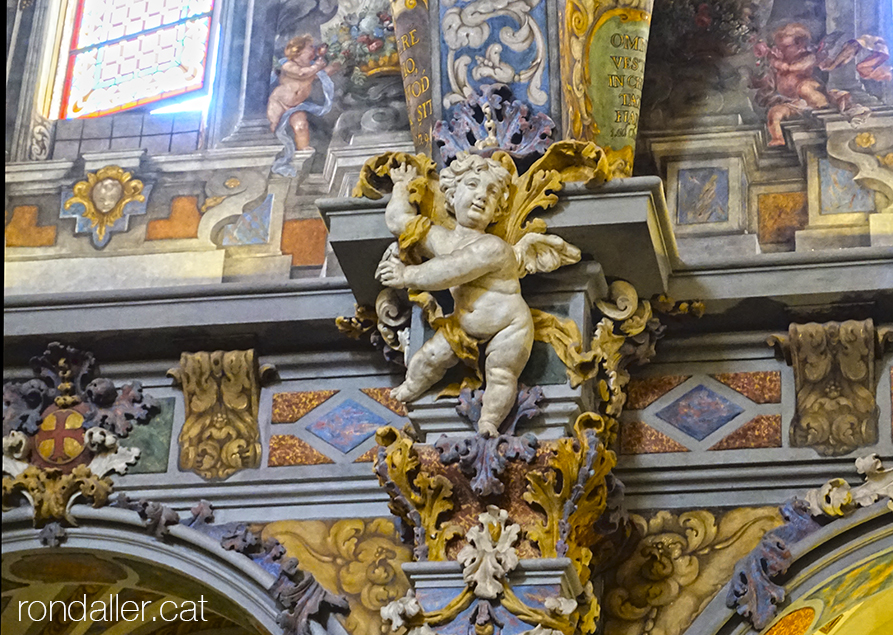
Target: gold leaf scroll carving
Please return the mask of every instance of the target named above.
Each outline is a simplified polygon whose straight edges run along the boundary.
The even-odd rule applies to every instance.
[[[875,357],[875,329],[871,319],[863,321],[855,321],[797,324],[790,324],[788,336],[774,336],[769,339],[769,345],[775,345],[779,354],[794,370],[796,393],[796,412],[790,427],[791,445],[798,447],[810,447],[825,456],[839,456],[876,443],[879,412],[875,397],[876,380]]]
[[[28,499],[34,509],[33,524],[37,529],[52,521],[64,521],[73,526],[77,525],[69,510],[72,499],[81,496],[91,501],[92,505],[97,508],[106,504],[113,487],[111,478],[97,476],[86,465],[79,465],[68,474],[64,474],[59,470],[30,466],[14,478],[6,477],[2,478],[2,498],[4,511],[11,509],[13,496],[18,492]]]
[[[441,474],[429,474],[422,470],[419,456],[412,439],[391,427],[382,427],[376,433],[376,440],[382,448],[376,458],[375,469],[380,481],[392,495],[389,507],[394,514],[402,519],[407,526],[417,528],[422,535],[428,552],[427,559],[435,561],[447,560],[447,545],[454,538],[463,534],[461,527],[443,518],[453,510],[453,484]]]
[[[677,514],[662,510],[649,518],[633,514],[629,516],[641,537],[631,555],[615,569],[612,577],[606,581],[604,606],[606,614],[605,635],[681,635],[731,576],[736,562],[755,547],[766,532],[782,524],[782,519],[776,507],[733,509],[719,518],[704,509]]]
[[[259,368],[254,349],[242,351],[224,351],[189,353],[182,354],[179,367],[167,372],[183,389],[186,411],[186,420],[179,436],[181,469],[194,471],[205,479],[223,479],[243,469],[259,467],[261,455],[258,420],[261,375],[273,367]]]
[[[380,635],[383,631],[380,609],[405,594],[409,586],[400,564],[412,560],[409,548],[402,544],[392,521],[387,519],[347,519],[335,521],[278,521],[266,525],[262,534],[262,539],[275,538],[286,548],[288,556],[297,558],[303,571],[310,573],[327,590],[347,598],[351,613],[343,620],[350,635]]]

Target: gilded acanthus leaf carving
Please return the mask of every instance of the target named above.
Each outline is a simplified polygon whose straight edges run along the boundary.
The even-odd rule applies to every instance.
[[[441,474],[429,474],[419,469],[420,460],[411,438],[391,427],[385,427],[378,430],[375,437],[381,447],[375,462],[375,471],[381,483],[391,495],[390,507],[392,512],[403,520],[413,531],[415,544],[414,551],[417,559],[446,560],[447,544],[455,537],[463,534],[459,526],[441,518],[454,508],[452,483]]]
[[[773,336],[768,342],[776,346],[780,354],[794,370],[796,391],[796,411],[790,430],[792,446],[811,447],[821,454],[831,456],[842,455],[876,443],[879,411],[875,399],[875,335],[873,321],[856,321],[798,324],[790,324],[788,336]]]
[[[556,439],[548,470],[531,470],[527,475],[529,486],[523,496],[524,500],[544,512],[545,518],[526,529],[528,537],[538,545],[543,557],[567,557],[571,559],[582,584],[587,584],[591,574],[592,547],[597,541],[595,523],[607,505],[607,475],[616,463],[616,455],[605,447],[616,433],[616,421],[593,413],[582,413],[574,424],[575,438]]]
[[[258,410],[262,374],[272,371],[272,367],[259,368],[254,350],[184,353],[181,357],[180,366],[167,372],[182,387],[186,408],[186,420],[179,437],[181,469],[194,471],[206,479],[223,479],[243,469],[259,467],[261,452],[259,439]]]
[[[69,474],[64,474],[59,470],[30,466],[13,478],[5,477],[2,482],[2,495],[4,512],[12,507],[13,497],[18,493],[24,495],[32,505],[34,512],[34,526],[39,528],[53,521],[64,520],[71,525],[76,525],[74,518],[69,514],[69,509],[75,498],[82,496],[91,502],[94,507],[100,507],[106,504],[113,487],[111,478],[97,476],[86,465],[77,465]]]

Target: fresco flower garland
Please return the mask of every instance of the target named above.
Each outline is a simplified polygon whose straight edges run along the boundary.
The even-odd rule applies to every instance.
[[[389,3],[380,1],[367,4],[359,13],[346,14],[342,21],[323,36],[328,48],[328,56],[330,60],[340,62],[349,73],[351,83],[357,86],[363,86],[369,77],[381,74],[399,74],[399,63],[393,19],[391,15]]]

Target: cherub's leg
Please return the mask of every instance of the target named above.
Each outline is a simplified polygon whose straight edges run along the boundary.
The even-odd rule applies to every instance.
[[[782,146],[786,144],[781,126],[781,122],[785,119],[789,118],[795,111],[785,104],[778,104],[769,109],[767,117],[767,123],[770,136],[768,146]]]
[[[307,118],[306,113],[302,111],[297,111],[289,119],[290,124],[294,132],[295,143],[297,150],[303,150],[309,148],[310,144],[309,124]]]
[[[270,128],[271,132],[275,132],[282,114],[287,110],[287,107],[278,100],[271,97],[268,102],[267,111],[267,117],[270,123]]]
[[[822,84],[815,80],[803,80],[798,87],[798,94],[811,108],[825,108],[830,106],[830,102],[826,94],[824,93]]]
[[[495,335],[487,346],[485,369],[486,382],[480,419],[478,423],[478,431],[485,436],[496,436],[500,425],[507,416],[516,402],[518,378],[525,366],[529,358],[534,337],[534,328],[531,316],[528,311],[526,315],[519,316],[507,327]]]
[[[413,355],[408,364],[405,382],[391,391],[391,396],[401,402],[411,402],[419,397],[434,384],[442,378],[446,371],[457,363],[458,359],[443,334],[438,331],[434,336],[424,343],[420,350]]]

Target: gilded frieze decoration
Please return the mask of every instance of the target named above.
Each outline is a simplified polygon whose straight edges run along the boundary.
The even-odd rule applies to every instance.
[[[741,508],[718,515],[706,510],[695,510],[678,514],[661,511],[650,517],[631,514],[630,520],[637,530],[639,538],[628,558],[618,565],[606,582],[605,605],[605,635],[680,635],[729,579],[736,562],[754,548],[765,533],[781,524],[782,518],[775,507]]]
[[[877,443],[879,410],[875,399],[876,379],[876,348],[881,346],[884,336],[878,338],[871,319],[863,321],[791,324],[787,336],[774,336],[768,341],[775,346],[780,359],[784,359],[794,370],[796,394],[796,412],[790,428],[790,443],[796,447],[810,447],[825,456],[838,456]]]
[[[182,353],[179,367],[169,370],[168,374],[182,388],[186,409],[186,419],[179,436],[181,469],[193,471],[206,479],[224,479],[241,470],[260,467],[261,449],[258,416],[261,382],[272,377],[276,370],[270,365],[259,366],[255,350],[247,350]]]
[[[93,354],[53,342],[43,354],[31,360],[35,377],[24,383],[4,383],[3,464],[2,498],[4,510],[12,509],[23,497],[32,508],[35,528],[62,521],[75,525],[68,509],[75,499],[81,497],[98,507],[105,504],[112,489],[111,473],[124,474],[140,457],[140,448],[123,446],[120,441],[127,438],[135,425],[146,425],[160,410],[151,395],[144,395],[138,381],[119,388],[110,380],[98,376],[98,368]]]
[[[405,594],[409,585],[400,565],[411,560],[410,548],[402,544],[394,523],[388,519],[348,519],[333,521],[277,521],[264,526],[261,536],[263,541],[274,539],[284,547],[289,556],[297,558],[303,568],[328,591],[346,599],[351,611],[344,619],[344,624],[350,635],[379,635],[383,632],[381,612],[382,608]]]
[[[136,214],[145,214],[146,209],[145,202],[150,189],[119,166],[109,165],[93,173],[88,173],[85,181],[80,181],[73,186],[71,196],[64,202],[61,213],[62,218],[72,217],[76,219],[75,233],[90,233],[94,247],[103,248],[108,244],[112,233],[126,231],[128,227],[128,216]]]

